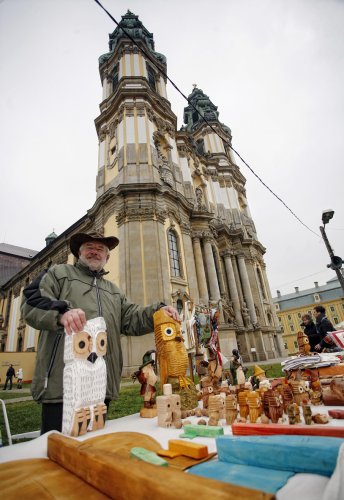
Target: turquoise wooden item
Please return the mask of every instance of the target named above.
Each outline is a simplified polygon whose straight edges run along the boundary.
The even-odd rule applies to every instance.
[[[168,462],[159,456],[155,453],[151,451],[141,447],[133,447],[130,451],[130,456],[143,461],[150,463],[154,465],[163,466],[168,466]]]

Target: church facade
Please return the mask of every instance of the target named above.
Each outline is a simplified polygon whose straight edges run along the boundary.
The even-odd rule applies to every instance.
[[[155,51],[153,35],[145,28],[137,16],[128,11],[110,37],[109,52],[99,57],[99,68],[103,91],[100,114],[95,121],[99,142],[98,170],[96,180],[97,198],[92,208],[80,219],[35,256],[28,265],[1,288],[2,334],[6,344],[6,351],[14,351],[21,336],[20,344],[25,351],[28,338],[32,340],[34,333],[21,320],[19,307],[24,286],[50,263],[74,263],[68,242],[74,232],[94,230],[117,236],[121,243],[111,254],[107,267],[108,279],[113,280],[133,302],[144,304],[159,300],[183,310],[186,303],[220,307],[221,314],[219,337],[221,351],[227,356],[238,346],[244,360],[260,361],[286,355],[279,329],[279,324],[272,301],[264,260],[265,249],[258,239],[246,196],[245,180],[228,146],[231,142],[231,130],[220,121],[217,108],[203,91],[195,86],[188,98],[189,105],[184,109],[184,125],[177,131],[177,119],[167,98],[166,81],[167,64],[165,56]],[[137,338],[123,338],[125,374],[141,363],[143,353],[154,346],[154,336],[149,335]],[[121,27],[134,39],[136,44],[124,33]]]

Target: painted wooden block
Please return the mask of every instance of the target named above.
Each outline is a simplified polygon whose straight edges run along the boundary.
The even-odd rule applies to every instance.
[[[168,445],[170,451],[174,452],[178,452],[182,455],[188,456],[192,458],[199,459],[204,458],[208,456],[208,447],[205,445],[194,443],[187,442],[180,440],[169,440]]]

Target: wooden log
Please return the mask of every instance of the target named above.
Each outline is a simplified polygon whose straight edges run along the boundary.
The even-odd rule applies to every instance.
[[[278,434],[287,435],[299,435],[322,436],[344,438],[344,427],[320,425],[311,425],[311,426],[302,424],[298,425],[270,424],[256,424],[234,423],[232,425],[232,435],[274,435]]]
[[[106,495],[117,500],[125,500],[129,498],[157,500],[163,498],[167,500],[174,500],[178,498],[197,498],[197,500],[238,500],[272,500],[274,496],[267,493],[214,480],[186,474],[178,470],[160,467],[121,456],[120,460],[116,459],[116,454],[90,446],[86,447],[81,443],[70,438],[51,433],[48,437],[48,454],[50,459],[56,462]]]

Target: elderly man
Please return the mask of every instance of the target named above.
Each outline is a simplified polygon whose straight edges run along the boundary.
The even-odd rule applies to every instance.
[[[104,267],[109,258],[110,251],[118,245],[119,240],[112,236],[105,237],[98,233],[77,233],[71,237],[70,244],[71,251],[78,259],[75,265],[63,264],[53,266],[41,274],[29,285],[25,288],[22,306],[22,313],[25,320],[29,325],[40,331],[38,344],[36,366],[31,389],[33,398],[42,404],[42,417],[41,434],[51,430],[61,430],[63,409],[63,373],[64,329],[67,334],[81,331],[87,320],[100,316],[104,317],[107,326],[108,338],[107,353],[105,357],[107,368],[107,380],[106,401],[107,405],[118,396],[123,363],[120,339],[120,335],[142,335],[153,331],[153,315],[161,306],[174,320],[179,320],[178,312],[172,307],[158,302],[145,307],[130,302],[115,284],[104,278]]]

